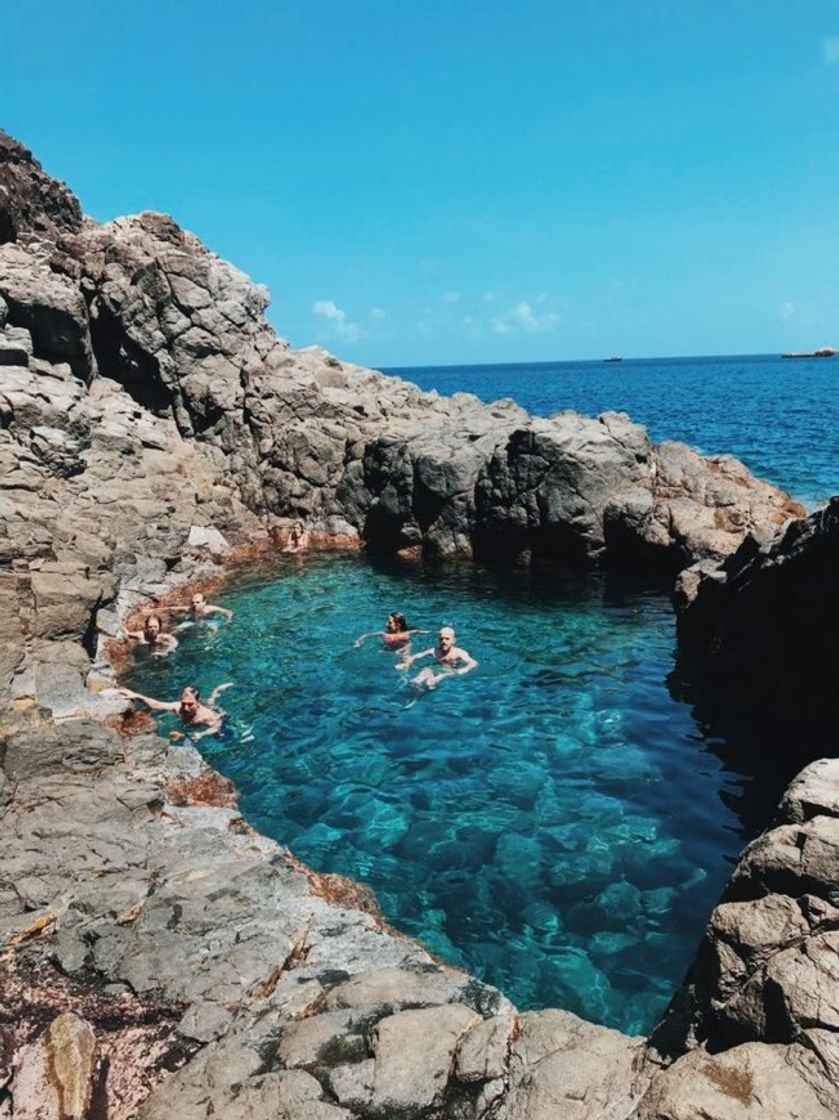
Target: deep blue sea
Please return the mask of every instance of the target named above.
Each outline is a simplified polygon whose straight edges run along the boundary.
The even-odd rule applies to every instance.
[[[362,879],[374,889],[387,918],[448,962],[467,968],[503,989],[521,1008],[558,1006],[632,1033],[651,1030],[691,960],[703,926],[745,838],[737,807],[750,778],[723,765],[724,745],[709,738],[667,686],[674,664],[674,622],[666,588],[595,577],[540,578],[521,573],[501,576],[468,566],[445,571],[373,563],[360,556],[310,555],[257,566],[230,583],[220,601],[235,611],[233,622],[185,628],[178,652],[167,660],[139,662],[130,677],[134,688],[171,700],[187,682],[208,689],[228,679],[226,732],[199,744],[212,763],[237,783],[248,820],[315,867]],[[627,410],[657,438],[680,438],[707,452],[733,451],[759,473],[813,504],[839,491],[836,445],[839,360],[785,361],[759,357],[399,370],[423,388],[472,391],[487,400],[510,395],[535,412]],[[358,635],[381,628],[392,610],[404,611],[411,625],[432,630],[449,623],[479,664],[473,672],[422,693],[376,637],[356,649]],[[425,649],[433,637],[417,636],[413,652]],[[169,716],[160,722],[164,733],[178,729]]]

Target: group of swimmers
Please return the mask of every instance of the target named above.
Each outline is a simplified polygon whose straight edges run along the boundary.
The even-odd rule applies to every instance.
[[[428,657],[434,657],[438,670],[428,665],[411,682],[420,687],[433,688],[448,674],[464,675],[477,666],[477,661],[465,650],[455,645],[456,633],[452,627],[445,626],[440,629],[436,645],[416,654],[410,654],[411,636],[417,634],[426,634],[430,631],[409,628],[404,614],[394,612],[388,616],[385,631],[361,635],[354,644],[358,649],[368,637],[381,636],[386,647],[400,653],[400,659],[396,666],[396,670],[406,670],[416,662]]]
[[[204,726],[205,730],[194,735],[195,740],[220,731],[224,713],[214,705],[220,693],[231,686],[233,682],[227,682],[216,687],[209,696],[206,703],[202,703],[199,689],[191,685],[184,688],[178,701],[171,702],[161,701],[126,688],[119,688],[119,692],[128,699],[138,700],[154,711],[171,711],[178,715],[182,723],[188,726]],[[149,647],[153,656],[166,656],[177,649],[179,643],[175,634],[163,631],[161,614],[176,613],[186,615],[181,626],[202,621],[214,614],[220,614],[229,620],[233,617],[233,612],[227,608],[208,603],[202,592],[196,592],[191,596],[190,605],[159,608],[158,613],[146,617],[141,631],[125,630],[126,637]]]
[[[393,612],[388,616],[384,630],[362,635],[353,643],[357,649],[370,637],[380,636],[386,648],[400,654],[395,669],[405,671],[415,663],[429,657],[434,657],[435,666],[425,666],[411,681],[417,688],[434,689],[446,675],[465,675],[477,666],[476,660],[465,650],[455,645],[456,635],[453,627],[445,626],[439,630],[436,644],[418,653],[410,653],[412,636],[431,632],[409,627],[404,614]],[[227,608],[208,603],[202,592],[194,592],[188,606],[174,606],[162,608],[145,619],[142,630],[125,630],[126,637],[149,647],[153,656],[167,656],[178,648],[178,639],[174,633],[164,631],[161,615],[166,614],[181,614],[187,616],[176,629],[205,620],[213,614],[220,614],[230,621],[234,613]],[[191,685],[184,688],[178,701],[168,702],[155,699],[126,688],[120,688],[119,692],[128,699],[139,701],[154,711],[166,711],[176,713],[184,725],[205,727],[194,738],[215,734],[220,730],[225,712],[215,705],[220,693],[231,686],[233,681],[216,686],[204,704],[197,688]],[[296,522],[291,531],[288,543],[282,551],[293,553],[308,549],[309,534],[301,522]]]

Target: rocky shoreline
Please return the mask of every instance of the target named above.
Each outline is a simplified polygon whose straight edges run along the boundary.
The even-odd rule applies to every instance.
[[[433,960],[420,945],[387,929],[363,888],[302,868],[283,847],[254,833],[236,811],[234,794],[190,748],[174,751],[154,734],[117,734],[123,703],[107,691],[121,624],[138,608],[222,575],[230,560],[270,548],[273,534],[300,516],[327,542],[437,560],[461,556],[494,563],[653,568],[674,573],[687,564],[726,560],[749,538],[771,550],[774,533],[804,510],[728,457],[705,460],[679,443],[655,444],[624,415],[529,417],[511,401],[486,406],[463,393],[447,400],[315,350],[292,352],[263,319],[268,295],[164,216],[149,213],[100,225],[13,140],[0,133],[0,689],[0,835],[5,853],[0,870],[0,1117],[287,1117],[299,1120],[386,1118],[645,1120],[668,1117],[829,1117],[837,1112],[835,1030],[826,995],[832,982],[835,774],[809,770],[785,803],[783,824],[746,850],[688,982],[653,1040],[631,1039],[558,1010],[518,1014],[499,992]]]

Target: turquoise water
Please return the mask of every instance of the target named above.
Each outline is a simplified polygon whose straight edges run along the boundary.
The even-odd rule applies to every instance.
[[[360,557],[311,557],[256,571],[229,587],[221,602],[235,610],[234,622],[190,628],[172,659],[137,665],[130,683],[150,695],[173,699],[186,682],[208,689],[226,679],[236,683],[223,697],[229,714],[224,738],[201,740],[201,749],[213,764],[237,783],[247,819],[318,869],[344,873],[372,885],[387,918],[453,964],[465,967],[501,988],[522,1008],[558,1006],[632,1033],[651,1029],[680,979],[741,843],[736,817],[726,806],[742,785],[704,745],[687,708],[670,698],[664,681],[673,664],[674,624],[668,600],[658,589],[628,588],[594,577],[543,584],[524,574],[503,578],[471,568],[441,573],[372,566]],[[382,625],[390,610],[403,610],[412,626],[455,625],[459,641],[480,663],[470,675],[447,679],[433,692],[418,693],[377,638],[356,650],[353,639]],[[415,652],[431,640],[415,638]]]
[[[542,416],[568,407],[593,416],[607,410],[627,411],[635,421],[645,424],[654,440],[679,439],[707,454],[733,453],[754,472],[782,487],[811,506],[839,492],[839,358],[784,360],[776,355],[749,356],[641,359],[610,363],[588,361],[502,365],[390,369],[423,388],[450,394],[458,390],[472,392],[487,401],[510,395],[531,412]]]

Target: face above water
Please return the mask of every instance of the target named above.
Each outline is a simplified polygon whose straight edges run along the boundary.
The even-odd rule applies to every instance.
[[[455,632],[449,628],[444,628],[439,632],[438,639],[438,649],[441,654],[446,655],[451,649],[455,639]]]
[[[200,703],[194,693],[189,690],[184,690],[180,698],[179,709],[179,716],[186,722],[190,722],[195,718]]]
[[[192,596],[191,603],[192,610],[197,614],[200,614],[204,612],[206,606],[206,602],[203,593],[197,593]]]
[[[156,641],[161,632],[161,624],[159,619],[153,616],[147,619],[144,625],[144,633],[148,641]]]

